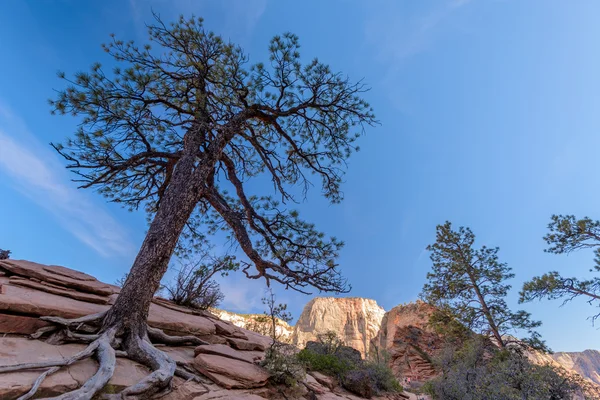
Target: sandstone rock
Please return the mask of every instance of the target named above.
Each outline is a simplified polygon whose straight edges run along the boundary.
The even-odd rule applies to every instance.
[[[396,378],[409,377],[414,381],[424,381],[436,375],[436,372],[429,359],[436,355],[443,348],[443,338],[431,329],[428,323],[429,317],[433,311],[433,307],[421,301],[404,305],[400,305],[387,312],[382,321],[381,329],[378,335],[373,341],[376,347],[386,351],[390,358],[389,364]]]
[[[104,296],[108,296],[114,293],[113,288],[97,280],[92,276],[60,266],[47,266],[23,260],[14,260],[4,260],[0,261],[0,269],[3,269],[13,274],[28,277],[36,278],[42,281],[76,289],[86,293],[91,293]]]
[[[60,360],[71,356],[85,348],[85,345],[71,344],[59,346],[50,345],[41,341],[15,337],[0,338],[0,365],[9,365],[21,363]],[[46,378],[40,387],[39,396],[55,396],[77,388],[97,371],[97,363],[91,359],[86,359],[62,369]],[[15,398],[29,391],[33,383],[44,370],[32,370],[12,373],[0,374],[0,399],[8,399]],[[144,367],[127,359],[118,358],[115,373],[109,384],[114,390],[120,390],[137,382],[146,376],[150,371]]]
[[[0,314],[0,333],[7,334],[18,334],[29,335],[35,333],[40,328],[50,325],[49,323],[43,321],[38,318],[36,318],[18,315]]]
[[[328,376],[316,371],[310,371],[309,374],[320,384],[330,389],[334,389],[337,385],[336,379],[332,377]]]
[[[207,354],[199,354],[195,359],[194,366],[197,370],[222,387],[229,389],[246,389],[264,386],[267,382],[269,375],[265,370],[257,366],[247,362],[217,355]]]
[[[364,398],[370,399],[373,395],[373,391],[370,377],[367,371],[363,370],[353,370],[345,374],[343,382],[343,386],[348,390]]]
[[[35,316],[59,316],[65,318],[75,318],[108,310],[109,305],[94,304],[42,291],[9,284],[5,285],[6,292],[0,296],[0,312],[4,311],[14,314],[21,314]],[[149,324],[154,327],[159,328],[177,335],[185,335],[189,334],[200,335],[213,335],[216,331],[215,325],[208,318],[194,315],[182,313],[151,303],[149,319]]]
[[[208,390],[202,385],[198,383],[191,381],[184,381],[178,378],[174,378],[173,391],[160,399],[165,400],[188,400],[197,399],[201,396],[207,393]]]
[[[249,340],[245,340],[236,338],[227,338],[227,342],[233,347],[237,349],[242,350],[253,351],[251,350],[266,351],[266,346],[262,343],[254,342]]]
[[[323,394],[329,391],[329,388],[325,386],[315,378],[312,372],[308,374],[307,373],[304,383],[310,391],[314,392],[314,394]]]
[[[359,298],[328,298],[316,298],[307,303],[295,326],[292,338],[292,342],[300,348],[304,347],[308,341],[316,341],[317,335],[331,331],[335,332],[346,345],[359,350],[363,358],[369,353],[371,340],[377,335],[385,311],[374,300]]]
[[[270,328],[270,323],[259,322],[266,316],[263,314],[239,314],[223,310],[215,309],[211,309],[210,312],[221,320],[231,323],[237,327],[247,329],[251,328],[256,329],[258,333],[267,335]],[[294,328],[284,321],[278,319],[276,330],[279,340],[286,342],[291,342],[291,338],[293,333]]]
[[[219,344],[213,344],[209,345],[202,345],[195,348],[194,353],[197,357],[198,354],[210,354],[217,355],[251,363],[253,363],[258,359],[262,358],[262,353],[255,351],[244,351],[236,350],[227,345]]]
[[[5,291],[0,297],[0,312],[4,311],[9,313],[36,316],[58,316],[66,318],[75,318],[104,311],[108,309],[109,306],[89,303],[29,288],[22,287],[9,284],[3,284]]]
[[[92,303],[103,304],[108,304],[109,300],[109,297],[80,292],[75,290],[65,288],[61,288],[57,286],[35,282],[28,279],[26,279],[14,276],[9,279],[9,283],[13,285],[27,287],[58,295]]]
[[[222,390],[220,391],[212,391],[198,397],[194,398],[194,400],[264,400],[264,398],[260,396],[250,393],[239,391]]]

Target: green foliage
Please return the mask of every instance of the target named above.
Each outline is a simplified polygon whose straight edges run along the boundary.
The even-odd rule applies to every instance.
[[[11,251],[9,250],[4,250],[0,249],[0,260],[7,259],[11,258],[10,257]]]
[[[425,301],[439,308],[441,313],[432,321],[437,324],[436,318],[444,320],[450,319],[467,328],[481,334],[492,335],[499,346],[504,347],[511,341],[506,335],[516,329],[528,332],[531,336],[518,342],[542,349],[546,349],[535,330],[542,323],[531,320],[529,313],[521,310],[514,312],[510,311],[505,299],[511,286],[505,282],[515,276],[509,267],[498,259],[498,248],[481,247],[474,248],[475,236],[469,228],[461,227],[457,230],[453,230],[451,223],[447,222],[443,225],[438,225],[436,231],[436,242],[428,247],[432,264],[432,271],[427,274],[428,282],[423,286],[422,296]],[[453,324],[453,330],[457,330],[459,335],[463,334],[457,324]]]
[[[538,400],[550,400],[569,399],[580,390],[578,383],[560,371],[549,365],[537,365],[530,362],[525,354],[517,348],[500,350],[487,339],[482,337],[476,337],[459,346],[448,346],[435,360],[436,367],[442,371],[442,375],[427,382],[423,387],[423,391],[432,396],[434,400],[482,400],[486,399],[505,400],[519,400],[523,399]]]
[[[283,304],[281,303],[277,304],[275,295],[272,289],[268,288],[266,296],[262,298],[262,303],[266,306],[266,310],[264,312],[264,318],[256,319],[259,324],[265,324],[268,328],[268,334],[272,339],[274,344],[280,340],[281,336],[278,332],[278,327],[282,321],[288,323],[292,320],[292,316],[287,310],[287,304]]]
[[[367,371],[375,389],[375,393],[394,392],[402,392],[403,389],[391,370],[385,362],[375,362],[372,361],[364,363],[361,367],[361,369]]]
[[[303,349],[298,354],[298,359],[307,365],[310,370],[321,372],[327,375],[335,377],[339,379],[342,378],[345,373],[356,368],[356,366],[346,359],[340,359],[334,354],[320,354],[307,349]]]
[[[360,82],[353,82],[314,57],[310,62],[302,62],[298,37],[290,33],[274,37],[268,46],[268,62],[250,64],[248,55],[238,46],[205,29],[202,18],[180,18],[169,25],[155,15],[155,22],[147,25],[150,42],[139,44],[114,37],[103,48],[117,64],[111,71],[95,62],[89,70],[69,76],[61,71],[58,76],[67,83],[50,102],[53,113],[77,117],[78,129],[66,142],[52,145],[67,161],[81,187],[93,189],[131,210],[145,209],[151,220],[165,203],[178,208],[185,223],[171,233],[179,238],[176,256],[189,255],[203,248],[211,235],[223,231],[246,255],[244,271],[249,278],[280,282],[285,287],[302,291],[311,286],[323,291],[347,292],[349,287],[337,268],[336,260],[344,242],[334,237],[328,237],[311,223],[303,220],[297,211],[287,206],[305,198],[309,189],[320,182],[320,193],[333,204],[343,200],[341,188],[348,157],[359,149],[356,142],[366,127],[377,124],[371,108],[362,96],[369,89]],[[253,178],[271,181],[273,190],[261,193],[250,193]],[[175,182],[187,182],[170,191]]]
[[[293,346],[279,343],[267,349],[264,360],[261,362],[261,366],[265,368],[270,374],[270,380],[277,384],[283,384],[289,387],[294,387],[305,378],[306,372],[304,364],[296,355],[296,350]]]
[[[594,267],[589,272],[600,273],[600,221],[594,221],[587,217],[579,219],[572,215],[553,215],[548,226],[549,232],[544,238],[549,247],[544,251],[556,254],[565,254],[582,249],[594,249]],[[577,297],[582,296],[587,299],[589,303],[600,307],[600,277],[594,277],[590,279],[582,280],[574,277],[566,278],[562,276],[556,270],[534,278],[524,284],[520,296],[520,302],[525,302],[544,299],[564,299],[563,304],[568,302]],[[591,317],[593,322],[600,316],[600,312]]]
[[[365,361],[360,358],[360,353],[353,349],[343,345],[342,341],[332,331],[318,336],[318,342],[308,342],[307,347],[298,353],[297,358],[310,370],[317,371],[336,378],[345,388],[364,397],[368,397],[388,392],[397,392],[402,391],[402,387],[394,376],[392,371],[387,365],[387,361],[383,355],[373,360]]]

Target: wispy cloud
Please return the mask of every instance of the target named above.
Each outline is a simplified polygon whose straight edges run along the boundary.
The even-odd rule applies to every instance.
[[[224,300],[220,308],[230,311],[246,313],[258,312],[262,312],[262,304],[261,300],[265,294],[265,285],[263,281],[252,281],[240,275],[230,275],[230,276],[218,279],[222,291],[225,296]]]
[[[439,28],[453,13],[469,4],[472,0],[451,0],[445,1],[433,2],[434,7],[427,7],[424,2],[423,7],[416,10],[405,5],[409,4],[413,6],[418,3],[393,1],[384,3],[381,7],[373,8],[373,12],[367,17],[367,22],[365,26],[365,34],[368,42],[374,45],[378,50],[378,55],[381,61],[387,62],[391,61],[399,62],[428,48],[437,36]]]
[[[131,256],[135,249],[125,229],[103,208],[94,204],[88,196],[77,189],[69,180],[67,174],[55,155],[39,143],[27,130],[23,122],[16,117],[8,108],[0,104],[0,173],[4,173],[10,180],[15,189],[22,193],[54,216],[61,225],[78,239],[105,257],[112,256]]]
[[[151,23],[151,10],[167,20],[177,18],[180,14],[188,18],[192,15],[207,18],[207,14],[220,16],[218,21],[206,20],[209,28],[217,26],[216,33],[226,38],[231,38],[237,41],[242,40],[251,35],[266,9],[267,0],[232,0],[225,2],[194,0],[129,0],[129,5],[134,22],[141,38],[146,38],[145,23]]]

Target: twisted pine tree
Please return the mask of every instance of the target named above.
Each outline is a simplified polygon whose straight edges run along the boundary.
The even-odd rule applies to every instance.
[[[475,236],[469,228],[461,227],[454,231],[449,221],[443,225],[438,225],[436,231],[436,242],[427,247],[432,263],[432,271],[427,274],[427,281],[422,290],[423,299],[439,308],[444,314],[453,316],[456,320],[477,333],[492,337],[497,346],[503,349],[515,342],[539,349],[547,350],[538,333],[533,330],[542,323],[530,320],[530,314],[522,310],[513,313],[508,307],[505,300],[508,291],[512,287],[505,282],[515,276],[506,264],[499,261],[497,255],[499,248],[489,248],[485,246],[478,249],[474,247]],[[526,330],[531,337],[518,340],[512,338],[516,331]]]
[[[286,287],[304,292],[311,287],[322,291],[345,292],[349,289],[334,263],[343,242],[327,237],[284,205],[306,195],[313,177],[320,179],[322,194],[334,204],[342,200],[340,187],[348,156],[357,149],[355,142],[366,126],[376,124],[371,108],[361,96],[367,89],[360,81],[355,83],[316,60],[301,64],[298,39],[290,33],[271,39],[269,62],[248,67],[248,58],[241,48],[204,29],[200,18],[183,19],[167,26],[157,16],[149,31],[152,44],[141,46],[115,39],[103,48],[121,66],[106,72],[99,63],[69,79],[62,75],[70,84],[50,103],[56,113],[82,117],[75,136],[53,147],[68,161],[82,188],[94,188],[112,200],[135,210],[142,206],[150,215],[150,227],[118,298],[108,312],[71,321],[48,317],[71,335],[92,344],[69,362],[95,354],[100,362],[99,372],[80,388],[62,398],[91,398],[104,387],[115,369],[115,347],[154,371],[142,381],[118,395],[146,398],[167,389],[174,373],[191,379],[190,373],[178,368],[175,361],[150,343],[161,341],[168,344],[203,343],[196,337],[172,337],[146,325],[151,300],[176,248],[188,251],[203,245],[203,231],[227,230],[246,257],[243,270],[248,278],[279,282]],[[275,197],[251,194],[246,182],[265,176],[272,181]],[[45,363],[37,366],[56,367],[65,363]],[[86,335],[71,332],[84,326]],[[11,366],[8,371],[32,367]]]
[[[557,254],[567,254],[573,251],[584,249],[593,249],[595,257],[594,261],[595,265],[589,272],[600,273],[600,221],[595,221],[587,217],[579,219],[572,215],[553,215],[548,226],[549,232],[544,238],[549,246],[546,252]],[[558,271],[552,271],[541,276],[535,277],[530,281],[525,283],[520,294],[520,302],[526,302],[544,298],[551,299],[563,299],[565,303],[581,296],[587,300],[589,304],[600,306],[600,277],[595,276],[589,279],[581,279],[574,277],[562,277]],[[600,317],[600,313],[590,316],[593,323]]]

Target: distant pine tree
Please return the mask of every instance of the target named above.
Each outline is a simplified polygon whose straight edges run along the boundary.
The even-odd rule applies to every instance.
[[[595,256],[594,261],[595,265],[589,272],[600,273],[600,221],[595,221],[587,217],[579,219],[572,215],[553,215],[548,226],[550,232],[543,238],[550,247],[545,252],[557,254],[565,254],[582,249],[593,249]],[[541,276],[535,277],[530,281],[525,283],[520,294],[520,302],[525,302],[544,299],[563,299],[565,303],[577,297],[582,296],[592,305],[600,306],[600,277],[596,276],[586,279],[581,279],[574,277],[564,277],[556,271],[551,271]],[[591,316],[592,322],[600,317],[600,313]]]
[[[505,300],[506,296],[511,286],[505,282],[515,276],[507,265],[498,260],[498,248],[474,247],[475,236],[469,228],[461,227],[457,230],[453,230],[450,221],[438,226],[436,230],[436,242],[426,248],[431,252],[430,257],[433,263],[432,271],[427,274],[428,281],[423,288],[422,296],[424,300],[451,314],[459,322],[477,333],[491,336],[500,348],[505,348],[509,343],[518,342],[542,350],[547,350],[538,333],[533,330],[542,323],[530,319],[530,314],[522,310],[512,313]],[[519,340],[511,339],[516,331],[527,331],[531,337]]]
[[[10,257],[11,251],[9,250],[4,250],[0,249],[0,260],[9,259]]]

